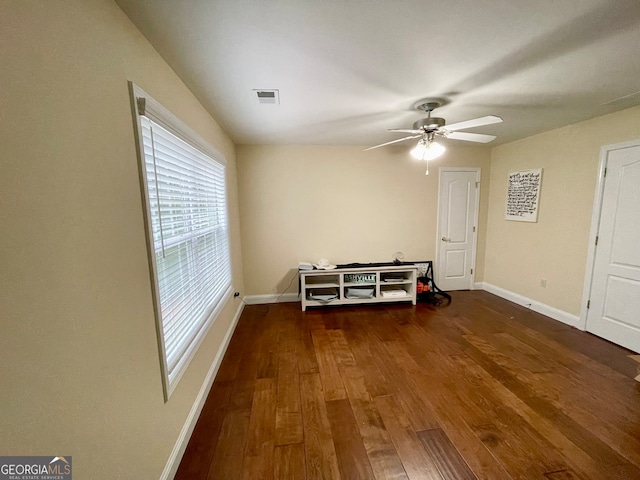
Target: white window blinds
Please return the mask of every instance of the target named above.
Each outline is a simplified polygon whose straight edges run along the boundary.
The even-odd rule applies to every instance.
[[[167,399],[222,304],[232,291],[225,176],[225,166],[185,139],[174,134],[175,128],[156,112],[150,110],[148,100],[145,104],[145,115],[139,117],[140,135],[144,153],[144,169],[150,249],[154,267],[156,303],[160,344],[165,375],[165,392]]]

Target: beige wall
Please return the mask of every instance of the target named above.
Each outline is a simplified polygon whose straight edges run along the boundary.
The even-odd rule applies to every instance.
[[[0,260],[0,442],[3,455],[73,455],[76,479],[158,479],[225,333],[240,303],[236,300],[229,301],[168,403],[164,402],[155,331],[135,148],[127,80],[133,80],[227,156],[229,171],[234,281],[236,289],[243,290],[237,201],[234,146],[197,100],[111,0],[3,1],[0,5]]]
[[[637,107],[562,128],[494,148],[492,152],[490,194],[484,281],[575,315],[579,315],[581,301],[600,150],[600,146],[640,138],[640,108]],[[531,168],[544,168],[537,223],[504,221],[508,171]],[[547,279],[546,289],[540,286],[540,279]]]
[[[424,164],[414,160],[408,155],[409,147],[392,147],[363,152],[363,147],[331,146],[238,146],[237,153],[246,294],[252,295],[297,292],[296,269],[298,261],[316,261],[320,258],[327,258],[334,263],[391,261],[396,251],[403,251],[406,260],[435,259],[438,178],[438,166],[476,166],[482,168],[480,224],[485,224],[487,208],[489,169],[489,149],[482,147],[451,147],[443,157],[431,162],[430,175],[426,177]],[[479,229],[478,267],[482,265],[485,237],[484,228]]]

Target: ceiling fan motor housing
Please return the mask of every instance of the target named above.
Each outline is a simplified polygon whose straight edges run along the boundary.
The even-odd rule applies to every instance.
[[[413,130],[426,130],[428,131],[433,130],[437,130],[445,125],[445,119],[437,117],[431,117],[427,118],[421,119],[413,123]]]

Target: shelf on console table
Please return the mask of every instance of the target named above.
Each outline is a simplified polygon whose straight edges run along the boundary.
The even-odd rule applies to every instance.
[[[300,279],[301,303],[302,311],[311,306],[346,305],[411,301],[415,306],[416,298],[417,265],[413,264],[397,265],[378,265],[374,264],[354,267],[344,266],[330,270],[299,270]],[[398,292],[402,290],[405,294],[384,296],[384,292],[394,291]],[[367,280],[365,281],[353,281],[354,277]]]

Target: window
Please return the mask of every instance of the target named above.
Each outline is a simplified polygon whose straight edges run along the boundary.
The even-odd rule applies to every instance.
[[[147,227],[147,236],[152,278],[165,399],[169,397],[216,316],[232,292],[224,158],[180,121],[136,86],[131,85],[138,136],[140,166]]]

